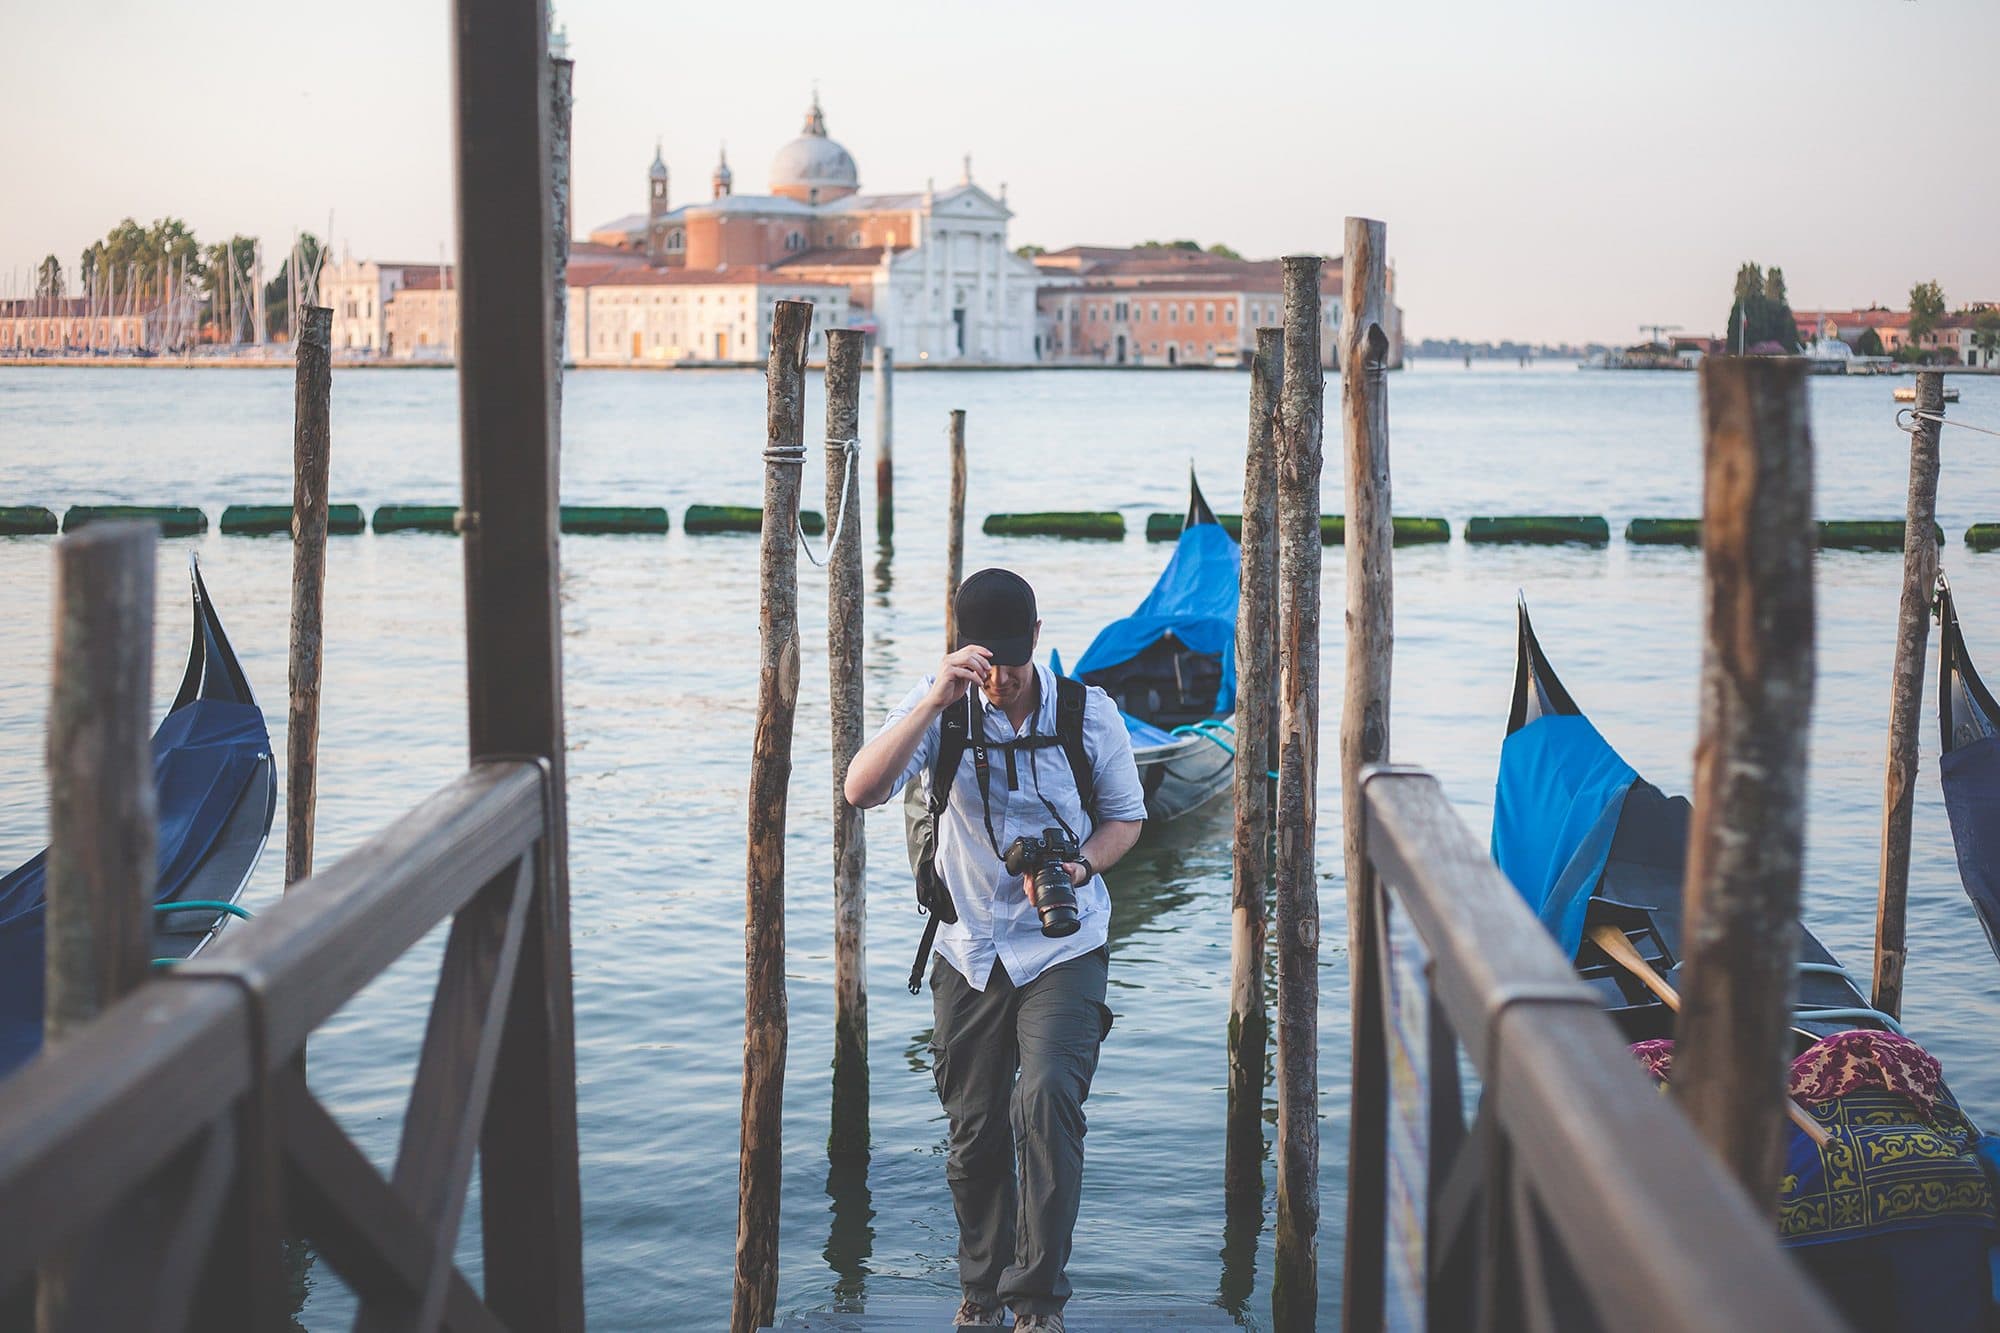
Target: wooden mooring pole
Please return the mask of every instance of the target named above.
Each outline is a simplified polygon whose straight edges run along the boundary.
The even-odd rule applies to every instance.
[[[957,647],[955,596],[963,577],[964,528],[967,484],[967,466],[965,436],[965,410],[954,409],[950,412],[948,434],[950,462],[950,482],[947,530],[945,628],[945,652],[955,651]]]
[[[1319,258],[1292,255],[1284,259],[1284,351],[1278,479],[1280,720],[1276,832],[1277,1038],[1278,1113],[1276,1250],[1272,1283],[1274,1328],[1284,1333],[1314,1327],[1317,1305],[1317,1235],[1319,1215],[1318,1044],[1318,952],[1320,921],[1315,862],[1321,555],[1319,526],[1322,453],[1323,373],[1320,348]]]
[[[797,625],[796,530],[804,452],[805,369],[813,306],[808,302],[778,301],[775,308],[767,374],[767,437],[760,563],[760,663],[755,736],[749,784],[746,883],[746,995],[737,1231],[731,1323],[732,1333],[750,1333],[773,1322],[777,1284],[782,1150],[782,1101],[788,1025],[784,970],[784,837],[800,659]]]
[[[549,137],[550,167],[553,389],[558,423],[561,415],[563,370],[566,360],[569,235],[569,211],[574,62],[565,55],[552,52],[549,62]]]
[[[584,1319],[568,865],[558,518],[561,433],[554,370],[549,58],[545,0],[453,0],[459,374],[469,758],[533,756],[548,769],[548,833],[536,873],[478,1147],[486,1304],[505,1327],[581,1333]]]
[[[1236,642],[1237,694],[1235,725],[1233,876],[1225,1195],[1230,1204],[1262,1203],[1263,1101],[1269,1018],[1263,989],[1266,954],[1266,888],[1270,872],[1270,770],[1275,692],[1277,559],[1276,453],[1284,353],[1282,328],[1258,328],[1253,365],[1242,513],[1240,595]]]
[[[1940,422],[1944,408],[1942,371],[1918,371],[1906,511],[1903,576],[1891,690],[1891,713],[1887,750],[1872,993],[1873,1006],[1892,1017],[1900,1017],[1906,956],[1905,927],[1913,806],[1918,767],[1917,744],[1931,607],[1938,564],[1935,524],[1936,493],[1940,468]]]
[[[1364,947],[1363,933],[1374,929],[1364,843],[1365,811],[1361,797],[1361,769],[1388,759],[1393,626],[1391,489],[1386,378],[1387,351],[1386,227],[1379,221],[1348,217],[1345,224],[1342,327],[1339,355],[1345,464],[1346,675],[1340,738],[1341,790],[1349,955],[1353,967],[1349,981],[1354,1069],[1379,1068],[1384,1058],[1380,1004],[1379,950]],[[1353,1210],[1364,1199],[1380,1198],[1386,1185],[1386,1164],[1378,1154],[1350,1153],[1350,1220],[1345,1230],[1346,1272],[1381,1272],[1386,1238],[1380,1228],[1361,1225]],[[1354,1145],[1386,1142],[1386,1098],[1356,1098],[1351,1132]],[[1378,1328],[1384,1311],[1367,1305],[1380,1295],[1375,1283],[1345,1288],[1345,1327]]]
[[[878,345],[875,350],[873,364],[876,450],[877,526],[879,540],[886,545],[891,540],[893,529],[893,386],[894,358],[892,348]]]
[[[324,590],[330,455],[330,307],[310,306],[301,308],[295,360],[294,486],[292,513],[293,551],[288,687],[285,886],[289,886],[312,874],[322,667]]]
[[[156,796],[150,747],[156,531],[151,524],[108,521],[61,538],[55,545],[55,636],[47,746],[49,781],[49,848],[47,853],[43,1023],[45,1042],[51,1047],[145,980],[150,969],[153,891],[156,879]],[[72,1263],[66,1258],[43,1265],[37,1276],[37,1323],[45,1333],[72,1326]]]
[[[1686,940],[1673,1093],[1759,1210],[1773,1210],[1782,1158],[1786,1056],[1796,969],[1814,638],[1812,463],[1804,366],[1775,358],[1710,357],[1700,370],[1705,453],[1703,530],[1704,656],[1686,880]]]
[[[866,1157],[870,1139],[865,923],[865,835],[863,814],[846,801],[843,788],[849,763],[864,740],[863,632],[865,611],[862,590],[858,426],[861,331],[829,330],[826,335],[826,509],[833,539],[827,556],[829,676],[833,794],[833,866],[835,1029],[828,1152],[834,1159]]]

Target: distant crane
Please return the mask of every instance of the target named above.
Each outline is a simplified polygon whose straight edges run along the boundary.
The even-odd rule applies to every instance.
[[[1666,333],[1681,331],[1684,326],[1676,325],[1652,324],[1643,324],[1638,326],[1641,331],[1651,333],[1649,343],[1664,343],[1662,335]]]

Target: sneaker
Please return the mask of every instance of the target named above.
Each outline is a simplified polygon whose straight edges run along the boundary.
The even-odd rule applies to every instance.
[[[1064,1316],[1059,1312],[1039,1314],[1017,1314],[1013,1327],[1014,1333],[1065,1333]]]
[[[992,1328],[1004,1328],[1005,1311],[999,1305],[984,1306],[969,1298],[963,1300],[953,1318],[953,1327]]]

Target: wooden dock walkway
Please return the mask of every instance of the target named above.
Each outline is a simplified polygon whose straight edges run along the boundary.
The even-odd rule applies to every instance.
[[[1219,1306],[1188,1303],[1170,1304],[1131,1304],[1076,1299],[1064,1311],[1069,1333],[1202,1333],[1212,1330],[1239,1328],[1237,1321]],[[791,1315],[763,1333],[952,1333],[951,1321],[955,1306],[946,1299],[901,1297],[887,1300],[872,1300],[866,1313],[818,1311]],[[994,1327],[1011,1328],[1011,1321]]]

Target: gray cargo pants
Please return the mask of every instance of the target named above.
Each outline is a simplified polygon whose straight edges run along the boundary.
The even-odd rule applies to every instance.
[[[1112,1018],[1105,1004],[1109,953],[1103,948],[1050,968],[1018,989],[997,960],[984,992],[974,989],[947,961],[936,959],[931,979],[935,1023],[930,1049],[939,1096],[951,1122],[947,1173],[959,1228],[959,1272],[964,1295],[986,1306],[1004,1302],[1017,1315],[1059,1312],[1072,1290],[1065,1274],[1080,1199],[1085,1123],[1083,1107]]]

